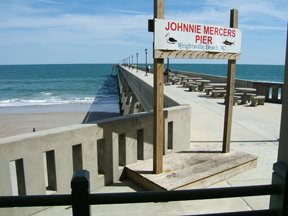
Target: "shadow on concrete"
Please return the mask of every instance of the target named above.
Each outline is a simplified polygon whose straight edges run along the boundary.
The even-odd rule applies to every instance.
[[[238,102],[236,106],[240,106],[253,108],[256,106],[253,106],[249,103],[243,104],[239,103]],[[217,102],[217,104],[221,105],[225,105],[224,101],[223,103],[221,102]],[[260,106],[262,105],[257,105]],[[223,97],[223,99],[224,99],[224,98]]]
[[[151,170],[132,170],[140,174],[153,174],[153,171]]]
[[[223,102],[217,102],[217,104],[221,105],[225,105],[225,103]]]
[[[108,187],[120,187],[118,186],[122,187],[120,186],[125,187],[129,187],[134,190],[137,191],[146,191],[145,189],[135,183],[130,180],[126,178],[123,179],[122,178],[119,182],[113,183],[112,184],[105,186]]]
[[[210,95],[206,95],[206,93],[201,95],[199,93],[198,97],[202,98],[211,99],[222,99],[220,97],[216,98],[215,98]]]
[[[118,88],[117,77],[108,75],[106,75],[106,78],[102,86],[99,90],[90,108],[82,122],[83,123],[87,123],[99,120],[115,117],[120,116],[119,101],[119,95]]]
[[[90,110],[86,115],[82,123],[87,123],[95,121],[109,118],[116,117],[120,115],[120,113],[103,112],[92,112],[94,111],[90,112]]]
[[[179,151],[181,152],[177,152],[180,153],[222,153],[222,151]]]

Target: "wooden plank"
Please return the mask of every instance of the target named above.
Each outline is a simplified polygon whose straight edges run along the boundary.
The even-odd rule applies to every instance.
[[[157,58],[177,58],[196,59],[222,59],[235,60],[239,60],[241,55],[239,54],[233,53],[213,52],[202,51],[178,50],[155,50],[154,53],[154,57]]]
[[[258,158],[242,152],[237,151],[233,151],[226,155],[222,154],[211,155],[207,154],[203,156],[197,160],[190,163],[190,165],[183,169],[169,169],[174,171],[165,177],[157,179],[155,182],[168,190],[173,190],[181,186],[200,181],[204,181],[204,180],[228,170],[233,169],[256,159]],[[185,160],[187,164],[190,161]],[[176,161],[174,160],[171,162],[173,163]]]
[[[166,189],[154,183],[153,183],[148,179],[143,177],[136,172],[135,172],[132,170],[125,167],[125,171],[127,178],[135,182],[140,186],[149,191],[166,191]]]
[[[236,64],[236,60],[228,60],[227,81],[226,95],[225,106],[224,128],[223,137],[223,141],[222,152],[227,154],[230,150],[230,144],[232,127],[232,123],[233,105],[234,96],[235,80]],[[238,10],[234,9],[232,9],[230,15],[230,27],[234,28],[238,28]]]
[[[247,171],[256,167],[257,167],[257,157],[256,159],[232,168],[208,177],[204,179],[201,179],[197,181],[191,183],[174,189],[174,190],[178,190],[193,189],[205,188],[209,186],[217,183],[227,179],[239,174]]]
[[[153,126],[153,173],[158,174],[163,172],[163,159],[164,125],[163,107],[164,105],[164,58],[156,58],[154,55],[154,95]],[[154,18],[164,19],[164,0],[154,0]]]
[[[164,172],[157,175],[152,174],[151,166],[152,160],[143,161],[126,166],[126,168],[132,171],[136,175],[131,175],[128,178],[138,184],[144,184],[145,189],[154,190],[151,188],[156,187],[156,190],[162,188],[166,190],[170,190],[190,188],[203,188],[251,169],[257,166],[257,158],[259,157],[243,152],[234,150],[226,154],[211,151],[196,153],[190,150],[171,154],[164,156]]]

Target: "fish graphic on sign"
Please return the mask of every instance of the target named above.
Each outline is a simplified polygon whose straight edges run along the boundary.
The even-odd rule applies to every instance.
[[[166,40],[168,44],[174,44],[178,41],[172,37],[170,37],[170,33],[168,32],[165,36]]]
[[[230,47],[233,43],[233,46],[235,42],[231,42],[226,39],[223,43],[223,44],[228,45],[230,45]]]

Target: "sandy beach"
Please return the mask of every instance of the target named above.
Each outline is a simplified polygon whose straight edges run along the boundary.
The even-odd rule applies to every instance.
[[[0,110],[0,138],[26,133],[33,133],[33,127],[38,131],[65,126],[69,125],[85,123],[111,117],[119,116],[119,113],[117,109],[115,109],[115,105],[107,104],[103,104],[95,106],[92,104],[68,104],[66,105],[45,105],[33,106],[1,107]]]

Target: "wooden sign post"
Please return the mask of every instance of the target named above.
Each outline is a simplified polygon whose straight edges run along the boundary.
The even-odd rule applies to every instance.
[[[153,141],[153,173],[158,174],[163,172],[164,121],[163,116],[164,94],[164,58],[215,59],[228,59],[227,84],[225,114],[222,152],[226,153],[230,151],[230,144],[233,106],[235,82],[236,60],[240,59],[241,51],[242,30],[238,28],[238,10],[232,8],[230,16],[230,28],[210,25],[184,22],[180,21],[164,20],[164,0],[154,0],[154,20],[149,20],[148,31],[154,31],[153,55],[154,61],[154,104]]]
[[[163,145],[164,139],[163,141],[164,127],[163,113],[164,95],[164,58],[154,58],[154,109],[153,113],[154,117],[153,126],[153,154],[153,173],[158,174],[163,172]],[[154,18],[164,19],[164,0],[154,0]],[[153,52],[154,54],[154,49]]]
[[[222,153],[226,153],[230,152],[230,143],[232,126],[232,122],[233,104],[234,96],[235,80],[236,64],[236,60],[228,60],[227,80],[227,84],[225,108],[224,129]],[[238,28],[238,21],[239,11],[235,9],[230,10],[230,27],[233,28]]]

